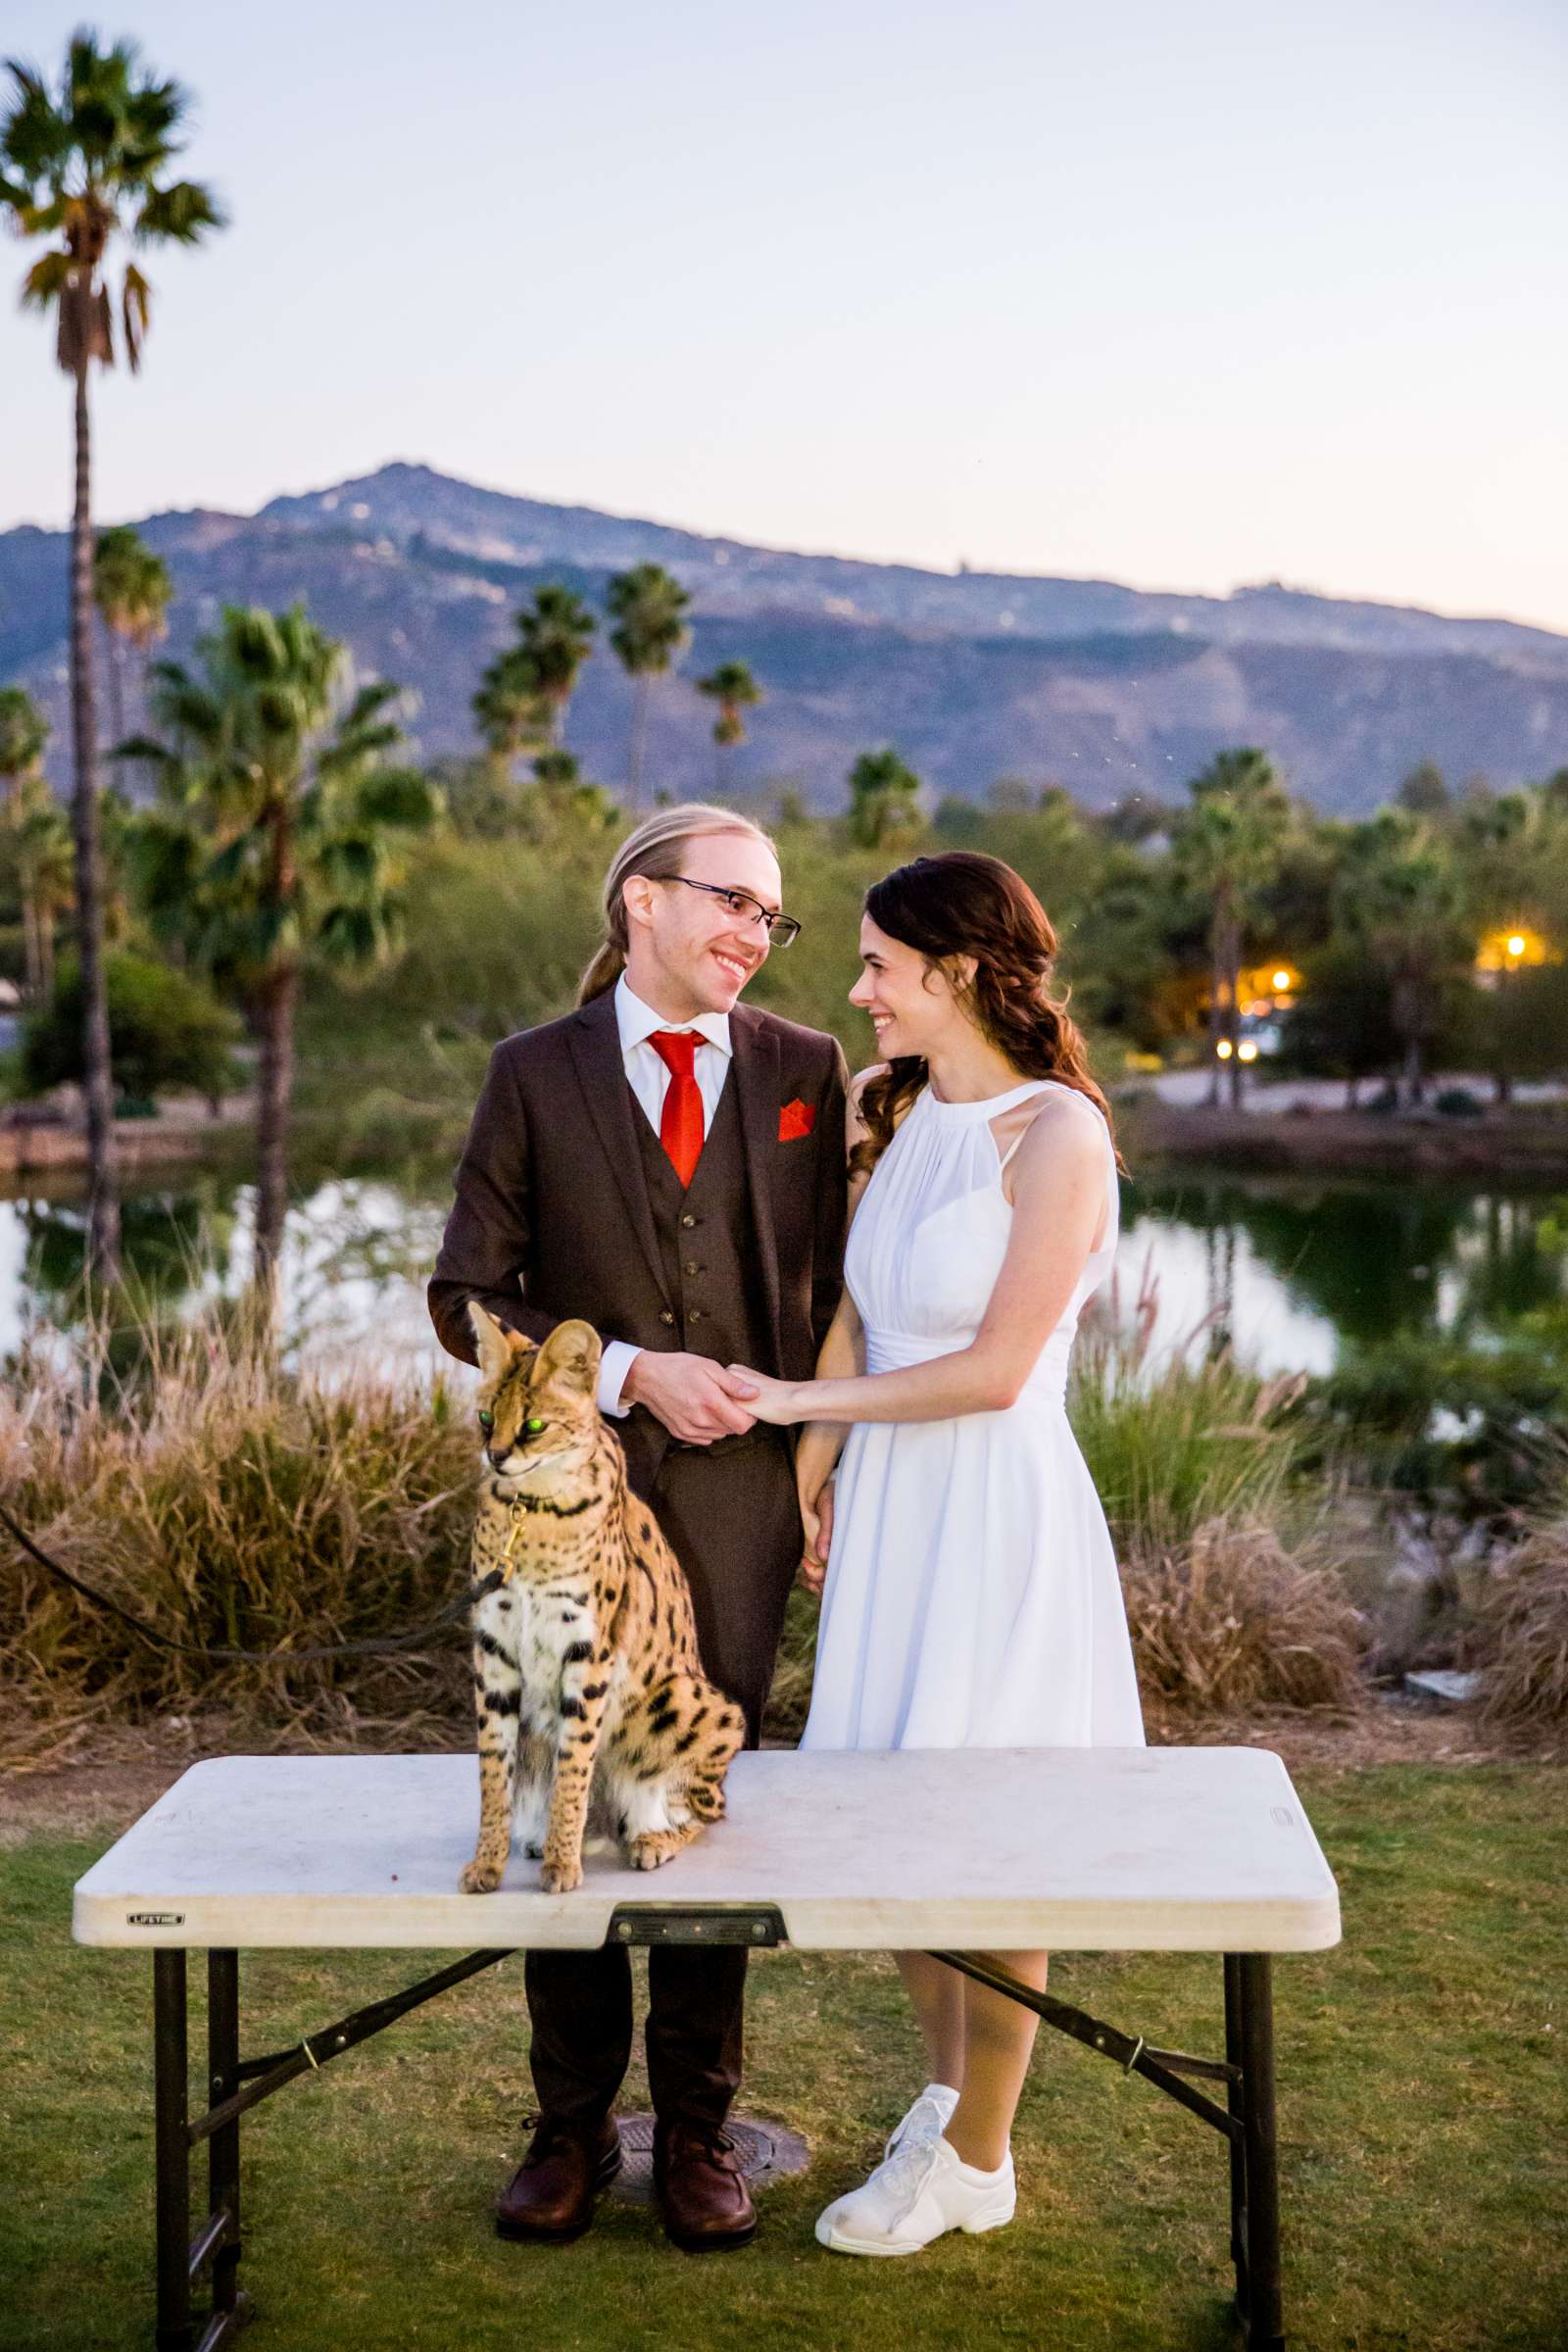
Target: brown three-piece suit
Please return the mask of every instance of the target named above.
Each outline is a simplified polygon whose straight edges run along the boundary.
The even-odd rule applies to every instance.
[[[495,1049],[456,1179],[456,1198],[427,1295],[436,1331],[450,1353],[474,1362],[468,1300],[538,1342],[567,1317],[648,1351],[681,1350],[797,1380],[809,1378],[840,1293],[846,1202],[844,1055],[833,1038],[739,1004],[730,1014],[731,1065],[691,1182],[685,1190],[626,1079],[613,998],[609,990],[566,1017],[508,1039]],[[706,1446],[681,1444],[642,1405],[617,1422],[633,1490],[648,1499],[689,1577],[705,1671],[746,1710],[751,1744],[757,1743],[788,1596],[803,1545],[790,1433],[762,1426]],[[647,2047],[651,2092],[661,2121],[721,2125],[741,2076],[745,1949],[658,1946],[650,1950]],[[631,2055],[630,1956],[620,1949],[527,1954],[533,2078],[544,2114],[590,2126],[608,2114]]]

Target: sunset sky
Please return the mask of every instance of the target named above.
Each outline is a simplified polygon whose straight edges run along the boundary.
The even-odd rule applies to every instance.
[[[1568,625],[1567,11],[1552,0],[1320,0],[1308,11],[1237,0],[1082,6],[1012,0],[578,1],[578,6],[277,0],[265,12],[147,0],[102,20],[197,93],[196,136],[182,168],[219,187],[234,225],[199,254],[153,257],[158,303],[143,375],[103,381],[97,396],[99,515],[107,521],[193,504],[243,509],[406,457],[498,487],[796,548],[1219,592],[1270,577],[1327,592]],[[43,325],[0,307],[0,524],[64,521],[70,497],[70,402]],[[75,11],[7,0],[0,46],[56,69]],[[19,282],[24,249],[1,243],[0,271]]]

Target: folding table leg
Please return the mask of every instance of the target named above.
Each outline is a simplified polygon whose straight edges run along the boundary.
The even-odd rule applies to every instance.
[[[154,2063],[155,2082],[157,2352],[188,2352],[192,2341],[189,2267],[189,2167],[187,2051],[186,1955],[183,1949],[157,1950],[154,1955]]]
[[[226,2212],[229,2224],[212,2258],[212,2307],[215,2315],[235,2310],[237,2299],[237,2268],[240,2256],[239,2118],[214,2130],[209,2139],[209,2204],[212,2215]],[[208,1954],[208,2053],[210,2105],[217,2106],[238,2088],[238,1953],[231,1949],[213,1949]]]
[[[1284,2352],[1281,2281],[1274,2067],[1270,1958],[1265,1954],[1244,1954],[1237,1957],[1241,2060],[1245,2072],[1243,2120],[1246,2180],[1247,2352]]]
[[[1246,2154],[1240,2137],[1232,2137],[1229,2148],[1231,2226],[1231,2254],[1236,2279],[1236,2311],[1245,2331],[1250,2308],[1247,2252]],[[1242,2069],[1240,1956],[1226,1954],[1223,1961],[1226,2061],[1231,2067]],[[1240,2124],[1245,2116],[1245,2094],[1242,2081],[1233,2077],[1227,2086],[1227,2102],[1229,2115]]]

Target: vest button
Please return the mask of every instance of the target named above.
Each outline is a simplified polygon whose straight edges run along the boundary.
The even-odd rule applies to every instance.
[[[690,1229],[695,1227],[697,1220],[693,1214],[686,1213],[681,1216],[680,1222],[683,1228]]]
[[[666,1309],[661,1311],[661,1322],[666,1325],[673,1325],[675,1321],[675,1316],[672,1310]]]
[[[689,1275],[695,1276],[701,1274],[705,1269],[696,1261],[685,1261],[684,1271]]]
[[[689,1310],[687,1319],[694,1322],[704,1318],[704,1310],[699,1307],[694,1307]]]

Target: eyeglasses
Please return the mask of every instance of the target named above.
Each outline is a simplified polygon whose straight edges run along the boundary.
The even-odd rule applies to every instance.
[[[798,938],[801,928],[799,921],[780,912],[771,912],[751,895],[738,889],[712,885],[678,875],[659,878],[677,882],[720,899],[733,915],[761,924],[766,931],[771,945],[780,949],[788,948]]]

